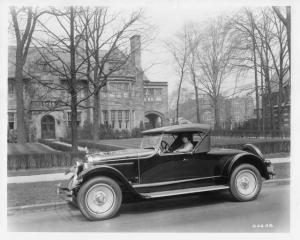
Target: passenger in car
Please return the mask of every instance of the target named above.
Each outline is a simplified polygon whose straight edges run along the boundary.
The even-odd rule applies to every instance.
[[[193,150],[193,146],[194,147],[189,138],[189,136],[185,135],[182,136],[182,141],[183,143],[179,148],[174,151],[175,152],[189,152]]]

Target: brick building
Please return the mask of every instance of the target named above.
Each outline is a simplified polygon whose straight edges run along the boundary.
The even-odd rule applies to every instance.
[[[126,129],[130,131],[134,128],[146,123],[150,127],[156,127],[165,124],[168,107],[168,86],[167,82],[153,82],[149,80],[142,70],[141,65],[141,47],[140,36],[135,35],[129,39],[132,51],[129,62],[121,69],[110,76],[106,86],[100,91],[100,101],[101,123],[108,125],[115,129],[121,130]],[[68,127],[70,124],[70,108],[60,104],[61,100],[66,99],[68,95],[67,91],[57,90],[51,91],[40,83],[43,81],[56,83],[63,85],[63,80],[51,73],[47,65],[42,60],[40,56],[35,49],[30,49],[25,67],[24,82],[24,100],[26,120],[26,126],[30,141],[40,138],[57,138],[66,136]],[[8,129],[17,129],[16,122],[16,103],[14,75],[15,47],[10,46],[8,60],[9,65],[8,72]],[[82,127],[85,122],[92,122],[93,118],[92,100],[84,101],[82,105],[78,107],[78,126]],[[77,81],[82,90],[78,94],[78,98],[84,98],[88,92],[88,86],[87,81],[84,77],[80,77]],[[33,80],[38,78],[39,82]]]

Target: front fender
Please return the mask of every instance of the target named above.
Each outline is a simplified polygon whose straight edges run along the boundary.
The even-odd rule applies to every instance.
[[[266,163],[265,165],[264,159],[263,159],[256,155],[251,153],[246,152],[244,153],[240,153],[233,156],[232,158],[228,159],[224,165],[223,171],[222,172],[222,176],[228,178],[230,178],[230,176],[235,167],[243,163],[246,163],[254,165],[259,171],[262,177],[264,177],[266,179],[270,179],[269,172],[268,174]]]
[[[116,181],[119,184],[121,184],[123,189],[125,189],[130,192],[137,196],[142,197],[135,190],[129,182],[127,178],[117,169],[111,166],[104,165],[100,165],[102,166],[99,166],[84,170],[78,175],[78,181],[80,181],[80,185],[84,184],[85,182],[94,177],[103,176],[109,177]]]

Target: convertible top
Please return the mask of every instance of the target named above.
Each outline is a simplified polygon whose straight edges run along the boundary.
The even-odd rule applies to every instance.
[[[211,129],[210,125],[206,124],[202,124],[192,123],[193,124],[188,124],[176,125],[168,126],[157,128],[152,129],[148,130],[142,132],[144,135],[162,133],[175,133],[194,132],[206,132],[210,130]]]

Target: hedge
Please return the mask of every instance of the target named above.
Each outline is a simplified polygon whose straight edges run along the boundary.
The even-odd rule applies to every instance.
[[[55,153],[35,154],[28,154],[8,155],[8,161],[7,166],[8,170],[28,169],[37,168],[46,168],[63,167],[67,167],[71,166],[76,162],[76,158],[82,158],[85,156],[85,152],[79,152],[75,153],[67,152],[53,152]],[[262,142],[254,143],[262,152],[264,154],[280,152],[290,152],[290,140],[284,140],[280,141]],[[86,146],[91,149],[95,149],[105,151],[110,151],[124,149],[124,148],[114,146],[104,145],[96,143],[83,141],[79,141],[79,145]],[[212,146],[215,147],[228,148],[237,149],[241,149],[244,144],[225,144],[223,145]]]
[[[90,150],[93,151],[93,150],[105,152],[120,150],[125,149],[124,147],[119,146],[115,146],[103,144],[94,142],[91,140],[78,140],[78,145],[80,145],[82,147],[86,147]],[[62,139],[61,139],[63,142],[70,143],[70,140]]]
[[[283,152],[290,152],[290,140],[283,140],[281,141],[276,141],[258,142],[254,143],[254,145],[258,147],[264,155],[265,154]],[[225,144],[213,146],[213,147],[220,148],[224,148],[241,149],[246,144],[242,143],[244,144]]]
[[[70,153],[72,152],[58,152],[54,153],[31,154],[28,154],[8,155],[7,168],[9,170],[32,169],[37,168],[48,168],[63,167],[67,167],[71,166],[76,163],[76,158],[82,158],[85,156],[85,152]]]

